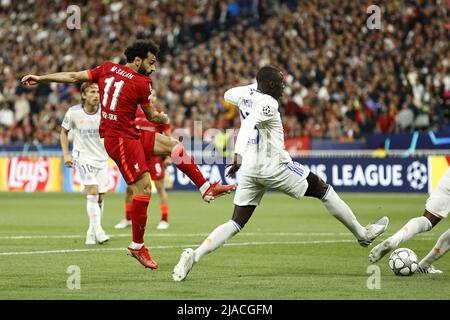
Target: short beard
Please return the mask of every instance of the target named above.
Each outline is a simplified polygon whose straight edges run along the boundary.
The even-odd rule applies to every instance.
[[[147,72],[142,66],[140,67],[139,68],[137,72],[139,72],[137,73],[144,75],[144,76],[148,76],[152,73],[151,72]]]

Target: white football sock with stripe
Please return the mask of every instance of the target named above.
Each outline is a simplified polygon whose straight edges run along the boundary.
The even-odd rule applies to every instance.
[[[101,211],[98,202],[98,195],[87,195],[87,212],[89,219],[89,227],[88,232],[98,234],[104,232],[101,225]]]
[[[197,262],[205,255],[215,250],[223,245],[227,241],[241,230],[241,227],[237,223],[230,219],[229,221],[219,226],[213,231],[210,234],[204,241],[195,251],[195,262]]]
[[[400,243],[408,240],[420,233],[428,231],[432,229],[432,224],[426,217],[422,216],[421,217],[417,217],[410,220],[409,222],[393,235],[389,238],[390,242],[393,247],[397,247]]]
[[[433,248],[428,254],[427,256],[420,261],[419,265],[424,268],[428,268],[432,263],[440,258],[447,252],[450,250],[450,230],[449,228],[446,232],[441,235]]]
[[[349,229],[358,240],[362,240],[366,239],[366,228],[361,225],[357,220],[354,214],[350,208],[338,195],[334,190],[331,185],[322,201],[329,212]]]

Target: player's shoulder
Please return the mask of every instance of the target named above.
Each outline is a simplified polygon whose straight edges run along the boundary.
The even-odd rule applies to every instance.
[[[82,111],[83,109],[82,104],[78,104],[71,106],[68,110],[68,111],[73,112]]]

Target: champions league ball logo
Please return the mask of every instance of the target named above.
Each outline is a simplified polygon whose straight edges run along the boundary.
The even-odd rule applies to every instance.
[[[420,190],[423,189],[426,184],[428,180],[427,167],[423,164],[417,161],[415,161],[409,165],[407,169],[407,180],[412,188],[416,190]]]

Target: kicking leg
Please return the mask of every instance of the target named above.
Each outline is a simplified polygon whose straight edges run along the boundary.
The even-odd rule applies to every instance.
[[[222,185],[219,183],[210,184],[204,177],[194,160],[190,157],[182,144],[176,140],[158,133],[155,133],[154,155],[161,156],[171,156],[173,163],[177,168],[187,175],[200,191],[203,199],[207,202],[209,202],[220,196],[231,192],[231,190],[235,189],[235,185]]]
[[[180,260],[173,270],[173,281],[180,281],[184,280],[192,268],[194,264],[198,262],[203,256],[215,250],[220,247],[231,238],[240,231],[241,231],[252,215],[256,207],[255,205],[243,206],[239,206],[235,205],[235,207],[232,219],[216,228],[204,241],[196,250],[189,248],[185,249],[182,254]]]
[[[350,208],[338,195],[334,190],[332,186],[327,184],[316,175],[312,173],[310,173],[307,178],[308,186],[305,196],[314,197],[320,199],[324,204],[328,211],[332,215],[348,228],[358,240],[361,246],[368,246],[372,241],[386,230],[388,223],[387,217],[384,217],[365,227],[360,224]]]

